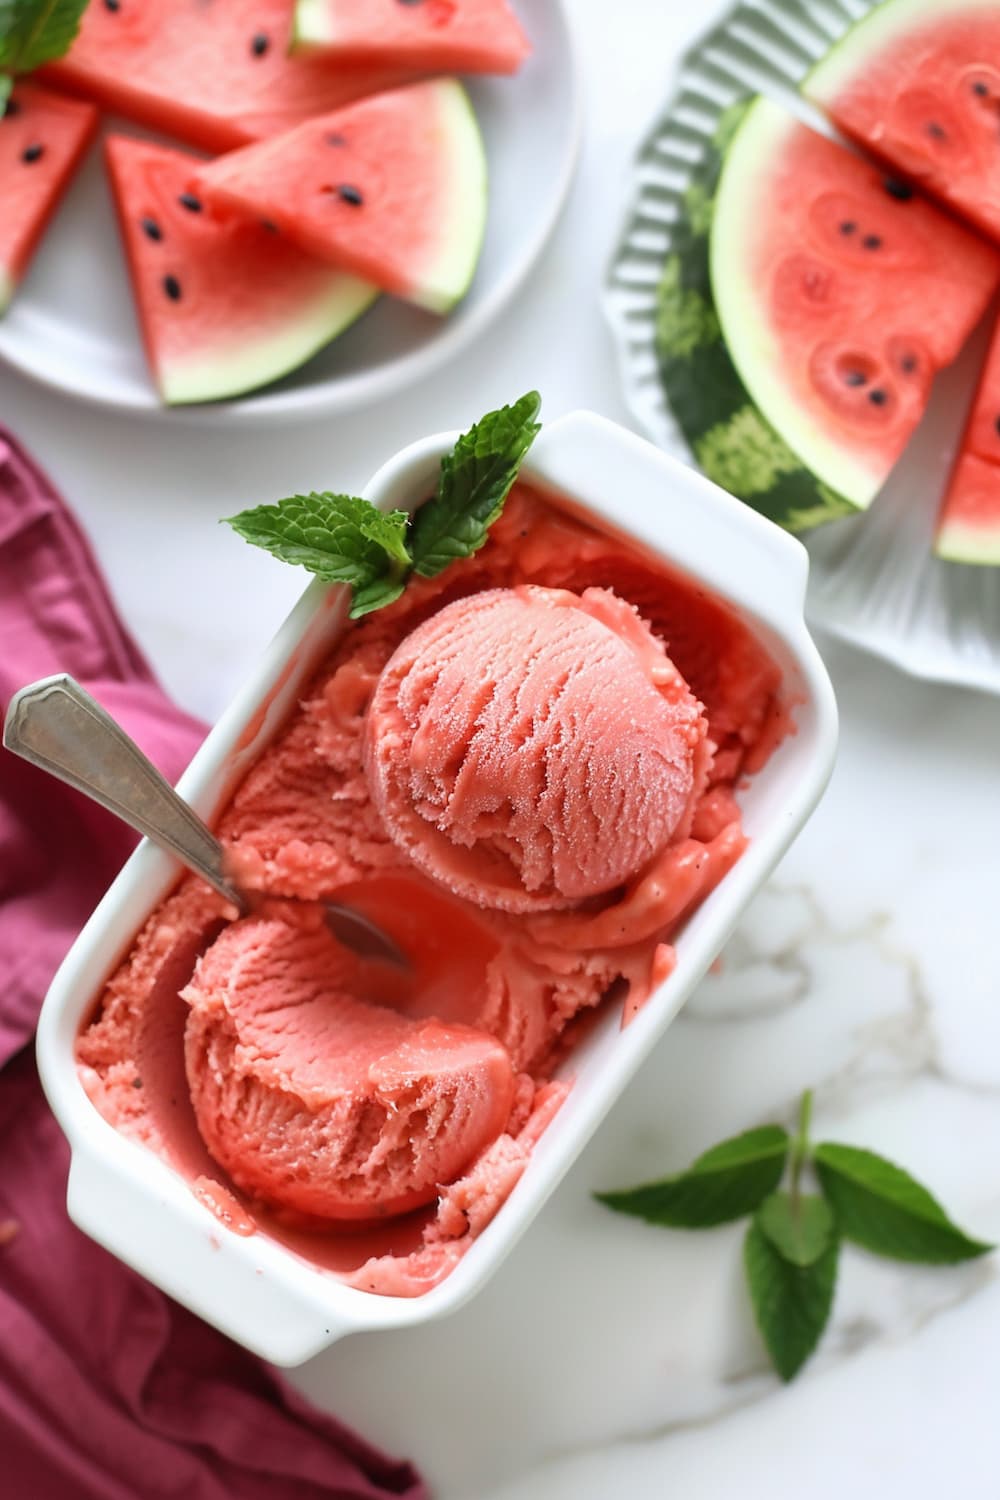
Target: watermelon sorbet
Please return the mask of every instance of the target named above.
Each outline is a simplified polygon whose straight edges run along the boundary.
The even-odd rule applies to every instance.
[[[218,827],[238,879],[268,896],[243,920],[199,880],[187,875],[140,930],[78,1041],[80,1075],[98,1111],[121,1131],[164,1157],[232,1232],[269,1234],[360,1289],[412,1297],[441,1282],[497,1211],[521,1175],[534,1145],[573,1085],[573,1045],[597,1013],[615,1007],[626,1023],[673,967],[675,932],[739,858],[746,844],[734,789],[761,766],[790,726],[778,666],[737,617],[689,581],[519,484],[481,551],[348,629],[314,678],[296,711],[238,788]],[[357,957],[337,945],[314,902],[336,896],[374,918],[411,957],[408,971]]]

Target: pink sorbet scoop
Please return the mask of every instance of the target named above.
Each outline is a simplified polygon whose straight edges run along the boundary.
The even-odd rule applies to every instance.
[[[199,1131],[212,1154],[246,1193],[302,1214],[333,1219],[363,1219],[403,1213],[435,1199],[441,1184],[453,1181],[504,1130],[513,1101],[514,1079],[507,1050],[489,1034],[463,1025],[410,1019],[394,1010],[360,999],[362,966],[320,923],[311,928],[272,918],[250,918],[226,928],[202,958],[183,996],[190,1008],[185,1037],[186,1070]]]
[[[471,595],[445,606],[403,640],[379,678],[365,725],[364,764],[372,794],[391,838],[418,866],[455,892],[485,907],[524,911],[566,908],[613,890],[641,872],[665,845],[688,834],[695,801],[705,787],[712,754],[702,708],[635,608],[605,589],[590,588],[581,593],[523,585]]]

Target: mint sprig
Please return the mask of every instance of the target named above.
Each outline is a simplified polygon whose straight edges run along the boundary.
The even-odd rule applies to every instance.
[[[357,618],[397,600],[414,572],[430,578],[457,559],[470,556],[484,544],[489,528],[499,515],[526,453],[538,431],[539,396],[534,391],[510,406],[489,414],[459,438],[451,452],[443,456],[436,494],[422,505],[412,519],[405,511],[382,512],[362,497],[326,492],[296,495],[272,504],[252,508],[225,519],[242,538],[288,563],[304,567],[325,582],[347,583],[352,589],[350,617]]]
[[[0,0],[0,116],[4,112],[11,93],[15,76],[29,72],[65,54],[76,37],[87,0]]]
[[[783,1175],[789,1147],[789,1134],[781,1126],[765,1126],[724,1141],[698,1158],[687,1171],[629,1190],[595,1194],[599,1201],[618,1212],[634,1215],[656,1225],[681,1228],[706,1228],[739,1218],[754,1210],[775,1190]]]
[[[686,1172],[624,1191],[594,1194],[604,1205],[664,1227],[703,1228],[753,1214],[744,1242],[744,1270],[755,1319],[771,1361],[783,1381],[791,1380],[815,1349],[828,1322],[834,1299],[841,1240],[849,1240],[876,1254],[898,1260],[943,1265],[981,1256],[996,1247],[967,1235],[952,1222],[936,1199],[903,1169],[871,1151],[830,1142],[813,1146],[810,1137],[812,1094],[806,1090],[800,1104],[798,1127],[794,1139],[779,1125],[762,1126],[726,1141],[699,1157]],[[822,1194],[802,1191],[805,1173],[815,1173]],[[787,1165],[789,1180],[787,1191],[779,1188]]]
[[[517,476],[522,461],[541,426],[536,421],[541,405],[539,393],[532,391],[513,404],[487,415],[458,440],[452,452],[443,459],[436,495],[416,513],[413,529],[413,554],[416,571],[424,577],[435,576],[455,560],[473,555],[485,542],[488,528],[496,519]]]

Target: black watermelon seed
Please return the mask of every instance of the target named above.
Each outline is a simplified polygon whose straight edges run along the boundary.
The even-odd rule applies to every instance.
[[[157,241],[161,241],[163,237],[162,230],[157,221],[151,217],[146,216],[140,220],[140,225],[144,233],[150,240]]]
[[[840,233],[844,235],[849,235],[854,233],[857,227],[854,221],[847,220],[840,223],[839,228]]]
[[[901,361],[901,368],[904,373],[909,374],[914,372],[917,367],[917,361],[916,356],[909,354],[903,357]]]
[[[364,200],[361,191],[355,186],[348,184],[341,184],[335,190],[339,198],[344,202],[354,206],[361,206]]]
[[[927,124],[926,129],[927,134],[932,138],[936,140],[942,140],[947,139],[947,132],[939,123],[932,121]]]
[[[11,118],[17,115],[20,110],[20,104],[16,99],[10,98],[7,103],[4,118]]]
[[[844,375],[844,381],[849,386],[856,387],[861,386],[867,383],[867,377],[863,371],[857,370],[848,370]]]
[[[870,250],[876,250],[880,248],[882,244],[882,240],[880,236],[872,234],[864,236],[862,241],[863,247]]]
[[[187,210],[194,213],[201,213],[203,205],[200,200],[192,193],[185,192],[178,196],[178,202]]]
[[[168,275],[163,278],[163,287],[164,291],[169,298],[174,301],[179,301],[182,295],[182,291],[180,283],[174,275]]]
[[[107,10],[112,13],[117,13],[120,9],[121,0],[104,0],[104,5]]]
[[[981,81],[977,81],[972,84],[972,92],[979,97],[988,97],[989,93],[988,85]]]
[[[398,0],[399,3],[406,6],[414,6],[423,3],[423,0]]]
[[[35,142],[29,145],[22,152],[22,161],[27,164],[31,164],[37,161],[43,156],[45,148],[43,144]]]
[[[263,33],[258,33],[252,38],[251,45],[251,52],[256,57],[260,57],[266,54],[270,45],[269,37]]]
[[[342,147],[347,145],[347,140],[345,136],[340,133],[333,132],[326,135],[326,140],[327,144],[334,147]]]
[[[279,233],[278,226],[270,219],[265,218],[260,221],[263,228],[271,233]]]
[[[994,423],[996,431],[1000,434],[1000,415],[998,415]]]
[[[894,198],[900,201],[909,201],[913,195],[913,191],[908,184],[888,176],[883,183],[885,191]]]
[[[873,404],[879,406],[885,404],[887,397],[887,393],[880,388],[874,388],[868,394],[868,400]]]

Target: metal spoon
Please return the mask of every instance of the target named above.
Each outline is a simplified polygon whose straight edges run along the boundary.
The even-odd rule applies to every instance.
[[[244,915],[252,909],[251,898],[226,876],[223,848],[191,807],[183,800],[113,718],[70,676],[62,673],[25,686],[11,698],[4,725],[3,744],[10,751],[87,795],[158,845],[173,853]],[[399,947],[368,919],[348,906],[329,901],[322,903],[327,924],[336,939],[362,957],[381,959],[405,967],[409,964]]]

